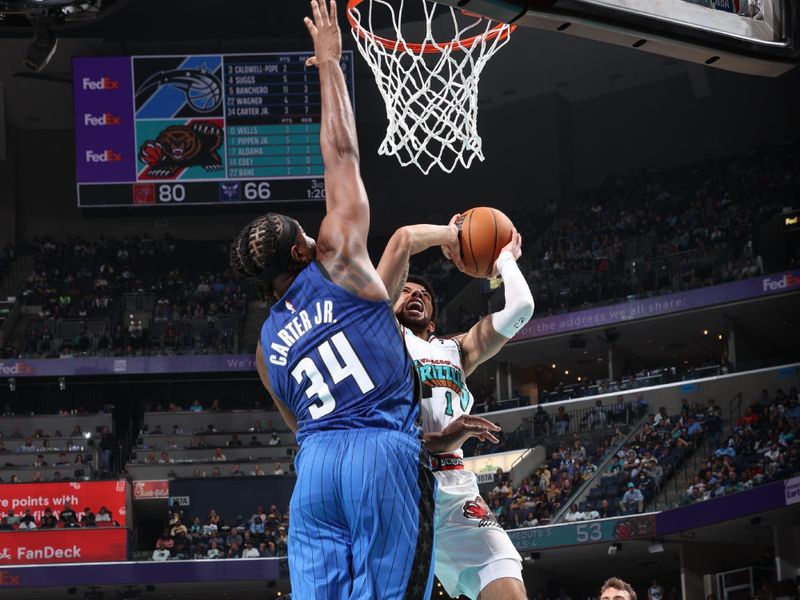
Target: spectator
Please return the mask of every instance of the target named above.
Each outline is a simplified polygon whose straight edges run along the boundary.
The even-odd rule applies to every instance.
[[[96,526],[96,517],[89,507],[85,507],[84,512],[82,513],[80,522],[82,527],[92,527]]]
[[[554,421],[555,421],[556,435],[565,435],[569,426],[570,416],[566,412],[563,406],[559,406]]]
[[[60,514],[59,521],[65,526],[71,526],[77,523],[77,516],[70,506],[70,503],[66,502],[63,509]]]
[[[282,468],[281,463],[277,462],[276,461],[275,466],[274,475],[284,475],[284,471]]]
[[[271,437],[268,442],[268,446],[280,446],[281,444],[280,436],[275,432],[271,433]]]
[[[227,446],[233,448],[237,448],[242,447],[242,443],[237,434],[233,434],[231,440],[227,441]]]
[[[208,550],[207,554],[207,558],[211,559],[220,558],[221,554],[216,541],[212,541]]]
[[[258,549],[253,547],[252,542],[248,541],[244,543],[244,549],[241,556],[243,558],[259,558],[260,554]]]
[[[664,593],[663,589],[659,584],[656,578],[652,578],[651,582],[651,586],[647,589],[648,600],[664,600]]]
[[[231,472],[230,476],[242,476],[245,474],[240,470],[240,466],[239,464],[235,464]]]
[[[14,527],[10,524],[8,522],[8,518],[9,517],[5,516],[0,520],[0,531],[13,531]]]
[[[170,533],[168,529],[164,529],[160,538],[156,542],[156,549],[164,549],[171,553],[171,552],[174,547],[174,541],[172,537],[170,537]]]
[[[250,476],[262,476],[266,475],[266,474],[260,466],[259,464],[255,464],[250,472]]]
[[[19,529],[29,530],[37,528],[35,517],[31,514],[31,509],[26,509],[25,513],[20,519],[18,525]]]
[[[569,511],[563,520],[566,522],[574,522],[584,520],[585,517],[583,513],[578,510],[578,504],[573,503],[570,507]]]
[[[112,522],[112,516],[109,510],[103,505],[98,512],[95,519],[96,522]]]
[[[223,453],[221,448],[216,448],[212,457],[212,461],[219,462],[225,462],[227,459],[225,455]]]
[[[20,520],[20,517],[15,514],[15,510],[11,507],[8,512],[7,520],[9,524],[13,526],[18,524]]]
[[[623,513],[627,514],[643,512],[643,507],[644,497],[634,482],[629,482],[627,485],[627,489],[620,503],[620,508]]]
[[[56,529],[58,520],[53,513],[51,508],[48,506],[45,510],[41,520],[41,529]]]
[[[633,589],[628,583],[616,577],[613,577],[606,580],[601,588],[600,595],[600,600],[637,600],[636,592]]]
[[[195,399],[191,405],[189,409],[192,412],[203,412],[203,408],[198,399]]]
[[[255,436],[251,436],[248,446],[253,447],[262,447],[263,443],[258,440],[257,436],[253,435]]]

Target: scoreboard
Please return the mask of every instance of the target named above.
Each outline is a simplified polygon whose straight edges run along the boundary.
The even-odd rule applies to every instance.
[[[106,57],[74,57],[73,74],[76,141],[76,172],[78,205],[83,208],[304,202],[324,200],[323,165],[319,144],[321,99],[317,68],[304,66],[309,53],[265,53],[261,54]],[[340,62],[353,104],[353,52],[345,51]]]

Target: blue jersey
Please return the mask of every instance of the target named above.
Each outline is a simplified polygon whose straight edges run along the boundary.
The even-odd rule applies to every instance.
[[[388,302],[367,300],[353,295],[331,281],[321,264],[314,262],[301,271],[284,295],[274,304],[261,332],[261,342],[272,388],[277,395],[297,417],[297,443],[314,431],[372,428],[388,429],[419,436],[418,420],[419,412],[413,368],[405,348],[397,322]]]

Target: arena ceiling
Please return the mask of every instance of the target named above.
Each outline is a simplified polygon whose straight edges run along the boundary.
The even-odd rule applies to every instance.
[[[31,27],[0,25],[0,80],[5,84],[6,108],[9,119],[20,128],[71,128],[70,57],[77,55],[107,55],[306,50],[311,48],[302,21],[307,9],[305,1],[261,2],[257,0],[216,0],[199,3],[188,0],[120,0],[94,21],[53,26],[61,41],[51,64],[40,74],[26,73],[21,61],[33,31]],[[556,93],[568,102],[578,102],[675,77],[689,77],[696,92],[702,95],[708,87],[708,77],[733,78],[750,86],[769,86],[769,80],[707,70],[674,60],[547,31],[526,29],[517,31],[510,44],[496,56],[485,71],[481,81],[481,105],[487,109],[549,93]],[[369,103],[359,102],[358,121],[384,121],[383,110],[373,89],[372,75],[359,59],[359,90],[368,90]],[[355,46],[346,34],[345,43],[351,50]]]

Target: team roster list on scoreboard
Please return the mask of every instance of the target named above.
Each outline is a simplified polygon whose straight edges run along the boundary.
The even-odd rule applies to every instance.
[[[73,59],[75,102],[78,198],[81,207],[174,204],[202,204],[320,200],[324,198],[323,167],[319,144],[321,97],[317,69],[304,66],[308,53],[277,53],[273,54],[122,57],[85,57]],[[345,51],[341,62],[352,100],[353,88],[353,54]]]

